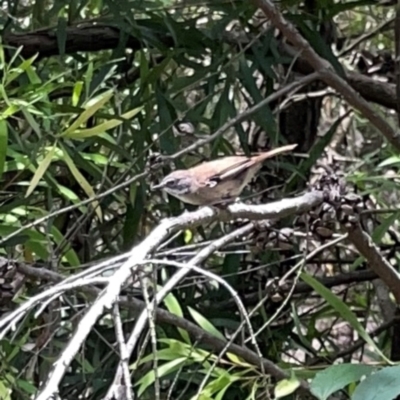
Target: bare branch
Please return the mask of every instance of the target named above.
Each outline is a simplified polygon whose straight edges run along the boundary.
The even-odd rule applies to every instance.
[[[63,352],[55,363],[47,381],[38,395],[37,400],[47,400],[54,394],[58,392],[58,386],[67,369],[96,322],[104,312],[110,310],[118,299],[122,286],[130,276],[132,268],[144,262],[150,253],[154,251],[160,243],[172,233],[180,229],[194,226],[217,219],[232,220],[240,218],[247,218],[253,220],[279,218],[300,212],[304,212],[322,203],[324,196],[322,192],[315,191],[294,199],[287,199],[264,205],[249,206],[242,204],[235,204],[228,206],[226,210],[218,210],[214,208],[206,207],[190,213],[185,213],[178,217],[163,220],[144,241],[132,249],[128,258],[109,280],[107,287],[102,291],[96,300],[83,317],[70,341]],[[147,314],[142,314],[145,321]],[[183,274],[180,270],[176,275]],[[128,350],[131,344],[128,340]]]
[[[349,239],[359,252],[359,253],[365,257],[370,268],[378,275],[391,291],[398,305],[400,304],[400,275],[384,257],[380,254],[379,250],[370,237],[361,227],[358,223],[354,223],[350,227],[346,227]]]
[[[320,57],[292,24],[285,19],[276,7],[272,4],[270,0],[254,0],[255,4],[259,6],[275,27],[279,29],[282,33],[297,49],[316,71],[321,73],[321,79],[327,84],[339,92],[346,100],[351,105],[360,111],[385,137],[399,152],[400,150],[400,136],[368,103],[354,89],[349,86],[345,80],[337,75],[328,61]]]

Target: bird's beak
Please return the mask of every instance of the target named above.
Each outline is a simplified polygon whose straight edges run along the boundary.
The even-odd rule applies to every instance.
[[[161,183],[151,186],[150,190],[151,189],[152,191],[156,190],[161,189],[166,185],[162,182],[159,182]]]

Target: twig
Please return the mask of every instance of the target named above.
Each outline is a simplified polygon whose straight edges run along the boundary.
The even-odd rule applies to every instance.
[[[360,254],[364,256],[367,261],[369,266],[388,287],[395,298],[397,305],[400,305],[400,275],[386,259],[380,254],[379,250],[369,235],[364,231],[362,229],[359,223],[354,223],[349,227],[345,227],[348,233],[348,238],[356,248]]]
[[[395,21],[395,17],[390,19],[378,25],[373,29],[372,29],[363,35],[360,36],[353,42],[347,47],[341,51],[338,55],[338,57],[343,57],[354,49],[360,44],[365,41],[366,41],[376,35],[376,34],[381,32],[385,30]]]
[[[320,57],[292,24],[285,19],[276,7],[272,4],[270,0],[254,0],[255,4],[262,9],[262,10],[276,28],[280,30],[285,37],[291,42],[315,70],[321,74],[320,77],[324,82],[339,92],[345,99],[348,103],[360,111],[385,137],[399,152],[400,150],[400,135],[394,131],[388,122],[380,116],[378,112],[351,87],[347,83],[345,80],[337,75],[328,61]]]
[[[196,265],[201,263],[218,249],[225,245],[231,241],[248,233],[254,229],[253,223],[250,223],[220,238],[201,250],[197,255],[190,260],[185,267],[177,271],[156,295],[154,301],[148,306],[158,305],[173,288],[189,273],[191,269],[196,269]],[[144,310],[138,318],[128,341],[128,351],[131,355],[135,347],[140,335],[147,324],[147,314]],[[117,371],[111,389],[115,383],[120,381],[120,377],[122,373],[122,369],[120,364]],[[111,390],[103,400],[111,400]],[[212,274],[214,279],[217,277]],[[260,359],[263,357],[259,354]]]
[[[301,88],[320,78],[320,72],[315,72],[302,78],[287,85],[278,90],[263,100],[259,102],[252,107],[239,114],[227,122],[214,133],[193,143],[189,146],[169,156],[163,156],[163,159],[173,160],[178,158],[203,146],[206,144],[211,142],[220,136],[226,131],[237,124],[244,121],[267,105],[285,95],[292,92],[295,92]]]
[[[108,278],[108,286],[100,292],[99,296],[83,317],[70,341],[54,365],[46,383],[45,382],[36,400],[47,400],[54,394],[58,392],[58,386],[67,369],[98,319],[106,310],[110,310],[117,301],[123,284],[127,281],[130,276],[132,268],[145,261],[149,254],[155,250],[160,243],[177,230],[200,225],[216,219],[225,220],[232,220],[240,218],[246,218],[253,220],[280,218],[300,212],[305,212],[322,203],[325,195],[317,190],[294,199],[287,199],[264,205],[256,205],[252,206],[241,204],[235,204],[228,206],[226,210],[216,210],[215,208],[205,207],[190,213],[185,213],[178,217],[163,220],[144,241],[132,249],[129,257],[114,274],[112,277]],[[274,370],[275,366],[270,366],[266,360],[261,363],[267,366],[280,376],[287,376],[283,372]],[[144,319],[146,319],[146,314],[142,314]],[[259,359],[256,363],[260,365]],[[177,274],[182,273],[178,270]]]
[[[117,342],[119,346],[120,356],[120,360],[123,372],[124,384],[121,390],[120,386],[117,391],[113,395],[120,395],[121,392],[123,392],[124,398],[127,400],[133,400],[132,391],[132,387],[130,379],[129,366],[128,364],[129,360],[129,356],[127,352],[126,344],[123,332],[123,327],[118,304],[114,304],[113,311],[113,316],[115,328]]]

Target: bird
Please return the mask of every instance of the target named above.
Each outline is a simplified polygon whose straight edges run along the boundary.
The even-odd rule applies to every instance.
[[[288,152],[295,148],[298,144],[291,144],[276,148],[272,150],[247,157],[243,155],[229,156],[223,157],[219,159],[204,162],[191,168],[184,170],[175,170],[162,179],[160,183],[151,187],[152,190],[161,189],[185,203],[198,206],[210,206],[232,202],[238,198],[245,187],[260,169],[263,161],[274,156]]]

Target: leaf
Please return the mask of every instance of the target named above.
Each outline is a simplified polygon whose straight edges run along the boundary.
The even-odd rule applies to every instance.
[[[163,301],[165,305],[169,312],[182,318],[183,318],[183,312],[179,303],[175,296],[171,293],[169,293],[164,299]],[[181,336],[185,342],[189,344],[191,343],[189,335],[186,331],[181,328],[177,328]]]
[[[1,118],[0,123],[0,180],[4,171],[6,158],[8,141],[8,128],[7,121]]]
[[[86,106],[87,107],[69,127],[65,131],[60,134],[60,136],[66,136],[72,133],[76,130],[91,117],[104,105],[110,100],[113,95],[113,90],[108,90],[96,98],[91,100]]]
[[[225,338],[210,322],[199,313],[195,310],[189,307],[188,309],[192,317],[201,328],[207,332],[215,336],[220,339],[225,340]]]
[[[27,380],[17,379],[17,384],[20,389],[30,395],[33,395],[37,393],[37,389],[35,385],[34,385],[28,381]]]
[[[358,385],[351,398],[353,400],[384,400],[395,399],[400,393],[400,365],[387,367],[369,376]]]
[[[187,228],[184,232],[184,242],[185,244],[189,244],[192,240],[193,238],[193,234],[192,230],[188,229]]]
[[[77,139],[82,139],[98,135],[106,131],[116,127],[123,123],[124,121],[113,119],[105,122],[93,127],[94,128],[78,130],[64,135],[65,137]],[[138,107],[120,116],[127,121],[128,121],[140,112],[144,107]]]
[[[158,377],[162,377],[179,369],[183,365],[184,365],[186,361],[186,357],[179,357],[158,367]],[[135,384],[140,386],[137,393],[139,398],[143,393],[155,380],[155,373],[152,369]]]
[[[387,362],[392,363],[385,356],[378,347],[366,331],[362,325],[358,320],[357,317],[346,304],[342,300],[309,274],[303,272],[300,276],[302,280],[312,287],[315,291],[325,299],[329,305],[339,313],[358,333],[383,359]]]
[[[61,147],[63,151],[64,160],[77,182],[85,192],[89,198],[95,197],[95,193],[93,189],[89,183],[86,179],[80,172],[69,155],[66,149],[62,145]],[[102,222],[102,214],[101,209],[97,200],[93,200],[91,204],[97,215]]]
[[[53,235],[54,239],[57,244],[63,243],[67,243],[66,247],[63,253],[63,257],[66,259],[70,266],[75,267],[77,267],[81,265],[80,259],[72,247],[68,240],[65,240],[65,236],[53,225],[51,227],[51,234]]]
[[[36,59],[38,55],[35,55],[30,58],[26,60],[25,60],[16,68],[12,68],[14,69],[10,70],[6,77],[6,79],[4,85],[6,87],[24,72],[26,72],[31,66]],[[20,47],[15,55],[19,54],[20,50],[22,50],[22,47]]]
[[[357,364],[341,364],[339,365],[335,365],[328,367],[322,371],[317,373],[311,383],[310,388],[312,393],[320,400],[325,400],[334,393],[344,388],[351,383],[359,381],[363,376],[371,374],[377,368],[372,366]]]
[[[78,103],[82,92],[83,86],[83,81],[76,81],[74,85],[72,95],[72,102],[73,106],[77,106]]]
[[[29,124],[30,126],[38,135],[40,138],[42,135],[40,125],[37,123],[31,112],[29,112],[27,107],[21,107],[21,110],[25,118]]]
[[[31,181],[27,190],[25,197],[28,197],[34,190],[47,170],[51,163],[54,156],[55,152],[58,148],[54,145],[49,151],[45,157],[39,164]]]
[[[274,389],[274,395],[275,399],[279,399],[280,398],[285,397],[295,392],[298,387],[300,386],[300,382],[298,378],[292,373],[291,377],[288,379],[284,379],[278,382]]]

